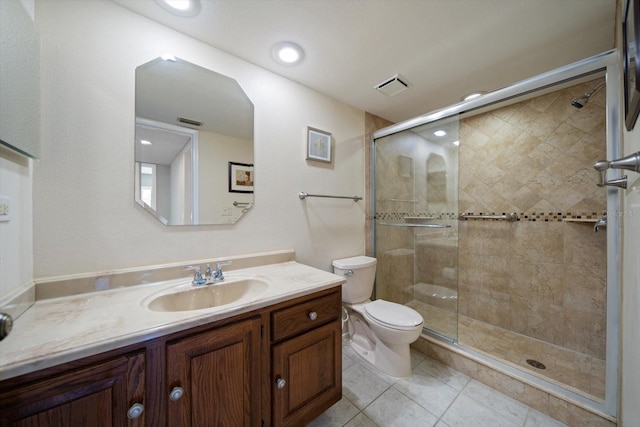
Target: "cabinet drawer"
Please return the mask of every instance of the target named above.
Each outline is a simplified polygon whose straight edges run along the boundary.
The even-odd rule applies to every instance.
[[[272,332],[272,340],[277,341],[297,334],[313,328],[334,319],[340,317],[341,303],[341,292],[334,292],[332,294],[314,299],[294,306],[273,312],[271,316]]]

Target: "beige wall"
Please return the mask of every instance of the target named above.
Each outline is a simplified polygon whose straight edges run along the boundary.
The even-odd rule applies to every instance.
[[[364,113],[321,94],[182,35],[106,1],[36,1],[36,20],[42,35],[42,83],[43,159],[34,166],[34,259],[36,279],[49,277],[288,248],[294,248],[299,261],[328,270],[332,259],[364,253],[364,206],[347,200],[309,199],[301,202],[297,192],[361,195],[364,191]],[[133,202],[134,71],[137,66],[153,59],[166,51],[188,61],[236,79],[255,106],[255,207],[234,226],[164,227]],[[333,133],[335,148],[333,165],[317,164],[305,161],[305,130],[308,125]]]

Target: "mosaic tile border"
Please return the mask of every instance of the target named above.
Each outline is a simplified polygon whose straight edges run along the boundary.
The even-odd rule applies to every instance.
[[[596,220],[607,216],[607,211],[603,212],[530,212],[517,212],[518,216],[518,221],[541,222],[560,222],[564,220]],[[442,213],[422,212],[378,212],[374,218],[381,221],[404,221],[408,219],[419,220],[417,219],[452,220],[456,220],[462,213],[446,212]],[[504,212],[464,212],[464,214],[471,215],[504,215]]]

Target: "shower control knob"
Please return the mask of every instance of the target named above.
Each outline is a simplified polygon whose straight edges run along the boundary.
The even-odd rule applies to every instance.
[[[310,320],[314,321],[316,320],[318,316],[316,312],[314,311],[313,311],[309,313],[308,316]]]
[[[0,313],[0,341],[7,337],[11,331],[13,326],[13,320],[11,316],[7,314],[3,313]]]
[[[282,389],[286,386],[286,382],[284,378],[278,377],[276,380],[276,385],[278,389]]]

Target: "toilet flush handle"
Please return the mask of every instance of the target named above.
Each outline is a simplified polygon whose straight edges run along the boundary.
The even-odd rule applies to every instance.
[[[354,274],[353,270],[349,270],[345,272],[344,275],[345,276],[352,276]]]

